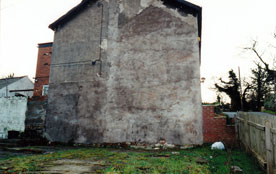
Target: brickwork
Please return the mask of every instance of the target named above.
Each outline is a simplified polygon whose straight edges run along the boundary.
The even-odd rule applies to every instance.
[[[50,67],[52,51],[52,43],[41,43],[43,44],[38,44],[38,51],[37,64],[35,81],[34,90],[34,96],[37,97],[42,97],[43,85],[48,85],[49,83],[49,79]]]
[[[203,106],[203,129],[204,139],[204,143],[211,143],[219,141],[222,141],[224,144],[229,145],[231,146],[235,144],[235,127],[226,125],[226,118],[225,116],[221,116],[214,113],[214,107],[216,106]]]

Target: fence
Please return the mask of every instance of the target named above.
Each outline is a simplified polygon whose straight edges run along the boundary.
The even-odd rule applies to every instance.
[[[276,121],[276,117],[272,115],[263,113],[251,113],[239,112],[236,121],[235,127],[237,139],[245,146],[246,150],[250,152],[257,158],[259,163],[265,168],[267,169],[267,174],[271,174],[276,173]]]

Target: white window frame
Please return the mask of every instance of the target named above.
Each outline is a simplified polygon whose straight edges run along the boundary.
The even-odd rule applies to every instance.
[[[47,96],[48,94],[49,85],[43,85],[42,94],[42,96]]]

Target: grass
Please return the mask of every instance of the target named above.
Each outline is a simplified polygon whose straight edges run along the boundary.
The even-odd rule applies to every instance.
[[[268,110],[264,110],[263,112],[268,113],[274,115],[276,114],[275,111]]]
[[[210,150],[209,146],[205,146],[187,150],[159,151],[128,150],[104,148],[87,148],[71,149],[48,154],[39,155],[23,156],[12,157],[7,159],[0,159],[0,173],[32,173],[32,171],[46,170],[43,168],[55,161],[63,159],[73,159],[93,161],[102,161],[101,167],[94,170],[94,173],[119,174],[119,173],[128,174],[136,173],[137,174],[149,173],[156,174],[162,173],[167,174],[227,174],[231,173],[230,168],[232,165],[238,166],[242,169],[244,174],[261,174],[262,172],[258,167],[258,166],[246,153],[239,150],[225,151],[214,151]],[[198,161],[199,159],[206,161],[200,164]]]

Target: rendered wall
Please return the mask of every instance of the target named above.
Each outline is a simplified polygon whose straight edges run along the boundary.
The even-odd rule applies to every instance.
[[[172,144],[199,144],[203,143],[202,126],[202,113],[200,87],[199,56],[197,18],[188,14],[180,14],[176,10],[168,8],[157,1],[126,0],[122,1],[110,0],[109,3],[103,1],[104,13],[103,20],[101,24],[101,6],[93,5],[55,32],[50,78],[50,82],[47,117],[46,122],[46,131],[50,140],[54,141],[84,143],[110,143],[133,142],[153,144],[163,139]],[[100,30],[102,26],[102,32],[101,58],[103,63],[100,77],[100,64],[92,65],[92,61],[100,58]]]
[[[0,139],[4,139],[8,137],[8,131],[18,131],[23,132],[25,128],[25,114],[27,110],[27,98],[23,97],[11,97],[9,98],[0,98]]]

